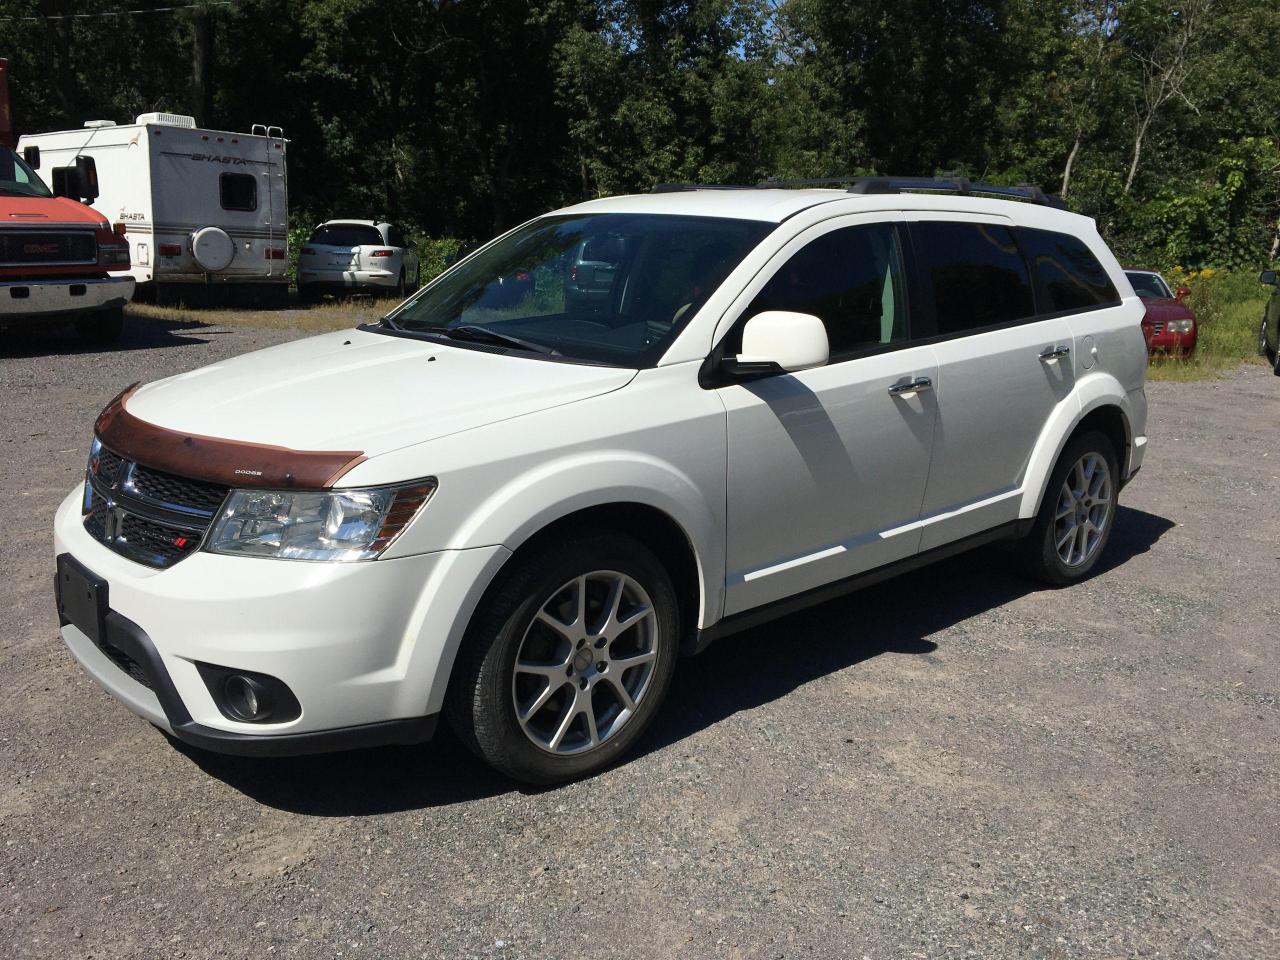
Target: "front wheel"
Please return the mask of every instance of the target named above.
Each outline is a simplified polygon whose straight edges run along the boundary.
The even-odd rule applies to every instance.
[[[91,346],[108,346],[118,341],[123,331],[124,313],[122,305],[95,311],[79,318],[74,321],[75,328],[82,342]]]
[[[1035,579],[1055,587],[1067,586],[1086,578],[1096,565],[1106,546],[1114,523],[1118,490],[1117,457],[1109,437],[1098,431],[1087,431],[1072,439],[1062,453],[1051,475],[1040,509],[1033,526],[1020,545],[1020,553],[1026,572]]]
[[[650,724],[669,686],[677,656],[678,606],[671,580],[658,560],[642,544],[623,534],[601,534],[552,545],[517,560],[487,595],[466,634],[450,684],[445,712],[454,730],[472,750],[503,774],[536,785],[561,782],[596,773],[623,755]]]

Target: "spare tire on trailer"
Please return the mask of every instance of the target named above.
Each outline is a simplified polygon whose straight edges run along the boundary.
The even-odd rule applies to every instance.
[[[235,244],[226,231],[218,227],[208,226],[196,231],[192,239],[192,254],[198,265],[206,272],[216,272],[226,269],[235,257]]]

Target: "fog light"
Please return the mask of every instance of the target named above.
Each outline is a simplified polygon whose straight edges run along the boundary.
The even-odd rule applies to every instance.
[[[286,684],[276,677],[240,668],[222,666],[196,661],[195,665],[220,713],[229,720],[257,724],[280,724],[296,720],[301,714],[301,707],[296,697]]]
[[[224,701],[229,711],[238,719],[248,722],[261,722],[269,717],[272,709],[272,699],[269,691],[265,685],[253,678],[240,674],[231,674],[223,682]]]

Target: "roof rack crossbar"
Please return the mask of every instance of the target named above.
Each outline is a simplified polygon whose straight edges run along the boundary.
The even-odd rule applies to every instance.
[[[864,195],[915,192],[949,193],[964,196],[982,195],[1024,200],[1037,204],[1067,210],[1066,204],[1057,196],[1045,193],[1040,187],[1028,184],[1004,185],[976,183],[964,176],[956,174],[945,174],[934,177],[905,177],[857,175],[842,177],[796,179],[769,178],[754,185],[677,183],[661,183],[652,188],[652,193],[669,193],[702,190],[739,190],[845,186],[849,193]]]

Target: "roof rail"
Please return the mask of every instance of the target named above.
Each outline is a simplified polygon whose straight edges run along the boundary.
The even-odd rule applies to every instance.
[[[702,184],[679,182],[658,183],[651,188],[651,193],[656,194],[687,192],[701,190],[745,190],[758,189],[757,185],[719,184]]]
[[[894,194],[910,192],[949,193],[964,196],[982,195],[1010,199],[1015,199],[1066,210],[1067,204],[1055,195],[1047,194],[1039,187],[1028,184],[1010,186],[976,183],[963,176],[955,174],[946,174],[935,177],[855,176],[805,179],[790,179],[770,178],[753,185],[677,183],[659,183],[650,190],[654,194],[685,192],[701,190],[738,190],[846,186],[849,193],[866,195],[873,194]]]

